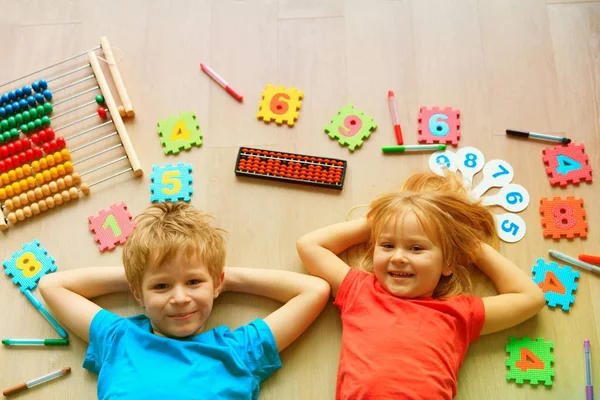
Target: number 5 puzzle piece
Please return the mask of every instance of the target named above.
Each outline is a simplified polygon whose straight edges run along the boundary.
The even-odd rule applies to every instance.
[[[339,110],[338,115],[332,119],[330,123],[325,127],[325,131],[331,139],[337,139],[340,145],[347,145],[350,151],[354,151],[356,147],[362,146],[364,139],[370,137],[372,131],[378,128],[373,119],[354,107],[352,104],[349,104]]]
[[[193,193],[193,189],[191,185],[193,181],[192,174],[192,165],[180,163],[176,165],[168,164],[162,166],[154,165],[151,174],[152,183],[150,187],[152,194],[150,198],[151,202],[168,201],[176,202],[181,200],[189,202]]]
[[[419,135],[418,142],[430,144],[436,143],[451,144],[456,147],[460,138],[460,120],[460,110],[455,110],[450,107],[446,107],[442,109],[438,107],[434,107],[430,109],[421,106],[418,120],[419,124],[418,129]]]
[[[509,371],[506,375],[506,380],[515,380],[517,384],[523,384],[526,380],[532,385],[537,385],[542,380],[546,386],[552,386],[555,371],[551,364],[554,362],[554,356],[551,352],[554,346],[554,342],[545,342],[543,338],[538,338],[532,342],[529,337],[525,337],[521,340],[511,336],[509,342],[506,346],[506,351],[508,355],[505,366],[509,367]]]
[[[547,148],[543,150],[542,159],[547,166],[546,171],[549,176],[550,183],[554,186],[558,184],[563,187],[570,183],[579,184],[581,180],[588,182],[592,182],[592,169],[588,162],[588,157],[585,153],[585,145],[570,143],[566,146],[560,145],[553,148]]]
[[[54,258],[50,256],[45,248],[41,247],[39,241],[36,239],[30,243],[26,243],[22,246],[22,250],[12,254],[11,259],[6,260],[1,264],[5,267],[5,272],[8,276],[12,276],[13,283],[19,286],[22,292],[35,289],[39,280],[45,275],[50,272],[55,272],[57,269]]]
[[[574,271],[568,266],[561,267],[555,262],[546,263],[543,259],[539,258],[532,270],[534,275],[532,279],[542,290],[546,299],[548,306],[553,307],[560,305],[564,311],[569,311],[570,305],[574,303],[575,299],[574,292],[578,289],[578,284],[574,281],[580,277],[579,271]]]
[[[91,216],[88,218],[89,228],[94,234],[94,240],[99,243],[99,250],[102,252],[106,250],[113,250],[117,243],[124,244],[135,228],[135,223],[132,219],[131,215],[127,210],[125,203],[112,204],[108,210],[101,210],[97,216]]]
[[[287,89],[282,86],[276,87],[268,83],[266,88],[262,94],[262,99],[259,104],[259,110],[256,115],[258,119],[262,119],[266,123],[273,121],[280,125],[286,122],[289,127],[293,126],[298,118],[300,109],[302,104],[303,92],[299,91],[294,87]]]
[[[192,145],[202,146],[202,136],[199,125],[196,120],[196,115],[192,112],[183,112],[178,116],[171,116],[166,120],[162,120],[157,123],[157,129],[162,144],[164,148],[163,150],[165,154],[178,154],[181,149],[189,150]]]
[[[570,239],[576,236],[584,238],[587,236],[587,232],[588,224],[585,219],[586,213],[583,207],[583,199],[569,196],[564,200],[559,197],[555,197],[551,200],[543,197],[540,201],[541,205],[539,210],[542,215],[541,223],[544,228],[543,233],[544,237],[552,236],[553,239],[560,239],[563,235]]]

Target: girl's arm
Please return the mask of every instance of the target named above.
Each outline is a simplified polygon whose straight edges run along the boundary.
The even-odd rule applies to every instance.
[[[482,244],[480,253],[475,263],[481,271],[487,275],[493,283],[500,294],[483,298],[485,310],[485,320],[481,334],[489,334],[512,327],[532,317],[543,308],[546,302],[543,293],[526,273],[487,244]]]
[[[330,284],[333,297],[335,297],[342,281],[351,268],[336,255],[353,246],[368,241],[370,234],[370,227],[365,217],[357,220],[336,224],[320,229],[305,235],[297,241],[297,251],[308,272],[313,275],[323,278]]]
[[[41,279],[38,285],[42,296],[46,303],[60,321],[64,322],[74,333],[84,341],[89,342],[89,330],[92,319],[101,308],[88,299],[112,293],[130,291],[123,267],[93,267],[47,274]]]
[[[231,291],[263,296],[284,303],[281,307],[263,319],[271,330],[275,339],[279,353],[283,350],[304,332],[323,310],[330,296],[330,286],[321,279],[312,276],[286,271],[244,268],[226,267],[223,291]]]

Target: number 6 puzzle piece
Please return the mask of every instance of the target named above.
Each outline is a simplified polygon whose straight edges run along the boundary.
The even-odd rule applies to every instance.
[[[39,280],[45,275],[50,272],[55,272],[57,269],[54,258],[50,256],[45,248],[41,247],[39,241],[36,239],[30,243],[26,243],[22,246],[22,250],[12,254],[11,259],[6,260],[1,264],[5,267],[5,272],[8,276],[12,276],[13,283],[19,286],[22,292],[35,289]]]
[[[256,115],[258,119],[262,119],[266,123],[273,121],[280,125],[286,122],[289,127],[293,126],[298,118],[300,109],[302,104],[303,92],[299,91],[294,87],[287,89],[282,86],[275,87],[274,85],[268,84],[262,95],[262,99],[259,104],[259,110]]]
[[[429,109],[421,106],[418,120],[419,124],[418,129],[419,135],[418,142],[430,144],[436,143],[451,144],[456,147],[460,138],[460,120],[460,110],[456,110],[449,107],[442,109],[435,107]]]
[[[99,250],[102,252],[106,250],[113,250],[117,243],[124,244],[129,236],[133,231],[135,227],[135,223],[132,219],[131,215],[127,210],[125,203],[112,204],[109,210],[101,210],[97,216],[91,216],[88,218],[89,228],[94,234],[94,240],[99,243]]]
[[[325,127],[325,131],[331,139],[337,139],[341,146],[346,145],[350,151],[354,151],[356,147],[362,146],[364,139],[370,137],[372,131],[378,128],[372,117],[366,115],[361,111],[354,108],[353,104],[349,104],[339,110],[338,115],[332,119],[330,123]]]
[[[543,290],[548,306],[553,307],[560,305],[564,311],[569,311],[570,305],[574,303],[575,299],[574,293],[577,289],[578,285],[575,281],[581,274],[577,271],[573,271],[570,267],[566,266],[560,268],[556,262],[552,262],[546,263],[541,257],[531,271],[534,273],[533,281]]]
[[[538,338],[532,342],[528,336],[520,340],[515,337],[511,336],[509,342],[506,346],[506,352],[509,353],[506,362],[506,366],[510,368],[506,375],[506,380],[515,380],[517,384],[522,384],[527,380],[532,385],[536,385],[543,381],[545,386],[551,386],[555,375],[555,371],[551,364],[554,362],[554,356],[552,350],[554,346],[554,342],[545,342],[543,338]]]
[[[191,196],[193,189],[191,185],[193,180],[192,175],[192,165],[180,163],[176,165],[168,164],[162,166],[154,165],[151,174],[152,183],[150,187],[152,194],[150,198],[150,202],[159,202],[170,201],[174,202],[182,200],[188,202],[191,200]]]
[[[543,155],[542,160],[549,166],[545,169],[550,178],[550,183],[554,186],[558,184],[563,187],[569,183],[579,184],[581,180],[588,182],[592,182],[592,169],[588,162],[588,157],[585,153],[585,148],[583,144],[577,144],[571,143],[566,146],[560,145],[553,148],[547,148],[543,150]]]
[[[183,112],[178,116],[171,116],[166,120],[162,120],[157,123],[157,129],[162,144],[164,148],[163,150],[165,154],[178,154],[181,149],[189,150],[192,145],[202,146],[202,136],[199,125],[196,120],[196,115],[192,112]]]
[[[539,210],[542,215],[541,223],[544,228],[543,233],[544,237],[552,236],[553,239],[560,239],[563,235],[570,239],[578,236],[583,238],[587,237],[587,232],[588,224],[585,219],[586,213],[583,207],[583,199],[569,196],[565,199],[556,196],[551,200],[543,197],[540,201],[541,205]]]

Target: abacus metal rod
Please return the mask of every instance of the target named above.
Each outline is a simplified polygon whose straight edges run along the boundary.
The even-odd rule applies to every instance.
[[[74,166],[81,163],[105,153],[106,153],[117,148],[122,147],[122,144],[120,143],[118,144],[106,149],[87,157],[77,161],[72,164]]]
[[[123,156],[119,158],[111,161],[100,166],[94,168],[85,172],[84,172],[79,175],[83,177],[83,176],[96,171],[105,167],[113,164],[125,159],[127,159],[127,156]]]
[[[89,115],[71,123],[56,129],[53,131],[57,132],[61,130],[74,125],[78,123],[94,117],[99,115],[96,113]]]
[[[60,79],[71,74],[92,66],[88,62],[87,64],[70,71],[67,72],[57,76],[50,79],[46,79],[47,83]]]
[[[77,151],[94,144],[106,139],[107,139],[118,134],[118,132],[114,132],[107,135],[85,144],[74,149],[70,150],[70,152],[71,154]]]
[[[56,93],[63,90],[76,85],[83,82],[94,78],[94,76],[93,74],[79,80],[66,85],[60,88],[53,90],[53,93]]]
[[[52,103],[53,107],[55,107],[63,103],[73,99],[82,95],[88,93],[97,89],[99,89],[99,86],[96,85],[95,87],[88,89],[82,92],[69,97],[58,102]]]
[[[89,102],[76,107],[72,109],[66,111],[60,114],[56,115],[52,117],[52,120],[56,120],[58,118],[63,116],[80,109],[90,105],[92,104],[96,104],[96,102],[97,101],[93,100]]]
[[[56,63],[33,72],[20,77],[14,79],[8,82],[4,83],[0,85],[0,88],[20,80],[30,76],[46,70],[54,67],[63,63],[67,62],[76,58],[97,50],[100,49],[100,46],[97,46],[93,48],[84,52],[78,54]]]
[[[71,139],[75,138],[91,131],[107,125],[113,122],[114,121],[110,120],[108,121],[103,123],[95,126],[91,128],[85,130],[79,133],[66,138],[64,139],[67,141]]]
[[[123,174],[133,170],[131,167],[116,173],[110,176],[97,181],[93,183],[88,185],[88,187],[91,187],[98,184],[106,181]]]

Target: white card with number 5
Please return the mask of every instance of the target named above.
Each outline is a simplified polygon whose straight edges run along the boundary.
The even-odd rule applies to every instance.
[[[526,232],[526,225],[524,220],[519,216],[515,214],[509,213],[504,213],[506,214],[494,215],[496,222],[496,226],[498,234],[501,240],[511,243],[517,242],[523,238]]]
[[[486,196],[481,199],[482,200],[481,204],[484,206],[498,205],[511,212],[519,212],[525,209],[530,204],[530,197],[528,191],[522,186],[518,184],[510,184],[503,187],[498,194],[491,196]]]

